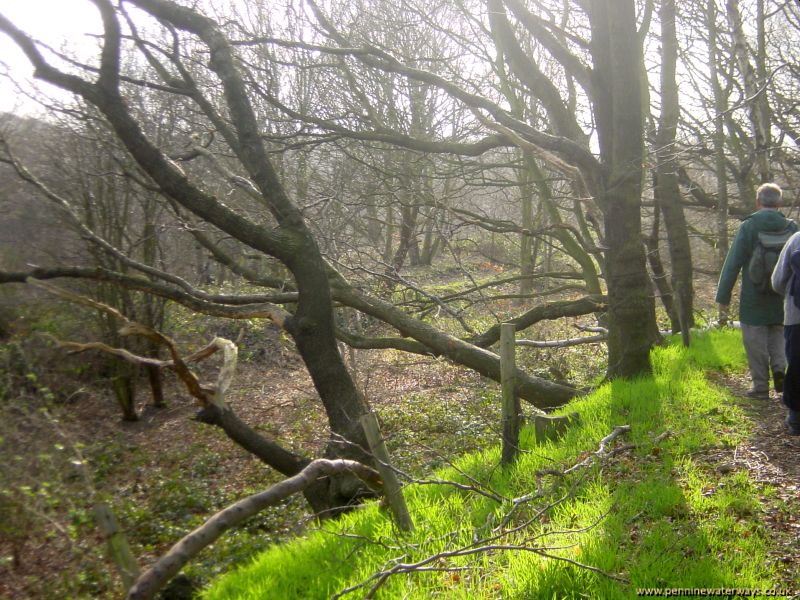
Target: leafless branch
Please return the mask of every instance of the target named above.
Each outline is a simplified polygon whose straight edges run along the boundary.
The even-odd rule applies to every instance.
[[[380,477],[374,469],[355,461],[342,459],[334,460],[318,459],[313,461],[297,474],[274,485],[263,491],[243,499],[212,516],[204,524],[185,536],[138,578],[128,592],[127,600],[149,600],[189,561],[203,549],[210,545],[226,531],[266,508],[306,489],[322,476],[332,476],[346,472],[353,473],[373,488],[380,489]]]
[[[515,342],[516,345],[537,348],[562,348],[585,344],[596,343],[607,341],[609,335],[605,334],[570,338],[559,340],[550,340],[542,341],[523,339],[517,339]]]
[[[585,459],[562,471],[554,468],[537,471],[537,493],[513,498],[511,507],[498,526],[492,530],[492,534],[462,547],[437,553],[415,562],[399,562],[374,574],[362,582],[334,594],[334,600],[370,586],[364,598],[373,598],[380,587],[384,585],[389,578],[395,575],[431,571],[447,571],[464,568],[451,566],[446,563],[447,559],[501,551],[530,552],[549,559],[563,561],[616,581],[627,582],[624,578],[570,558],[552,553],[564,548],[537,544],[542,539],[558,535],[573,535],[588,531],[597,526],[605,517],[607,512],[586,527],[569,530],[557,530],[545,531],[531,537],[521,543],[504,543],[502,540],[520,532],[541,519],[543,515],[571,496],[575,487],[583,478],[576,480],[567,492],[538,510],[527,520],[507,530],[506,526],[520,506],[535,498],[543,495],[539,481],[539,476],[550,475],[564,477],[591,465],[594,461],[606,459],[616,454],[617,450],[609,450],[609,445],[619,436],[630,431],[630,426],[623,425],[617,427],[600,441],[598,449]],[[453,482],[439,481],[440,484],[453,485]],[[503,497],[492,498],[493,495],[481,494],[496,500]],[[622,446],[622,451],[634,446]]]

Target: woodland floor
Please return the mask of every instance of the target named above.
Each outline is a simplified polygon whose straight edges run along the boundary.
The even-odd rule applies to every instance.
[[[381,418],[397,466],[414,472],[427,471],[441,464],[444,457],[490,443],[495,437],[495,406],[481,399],[480,389],[490,385],[476,375],[435,360],[370,360],[370,369],[362,372],[362,382]],[[131,474],[115,483],[115,493],[143,500],[156,489],[145,472],[171,469],[192,478],[191,470],[173,461],[186,460],[194,444],[200,444],[215,463],[201,484],[219,492],[218,500],[228,502],[272,483],[275,476],[218,433],[191,420],[195,407],[171,381],[170,408],[160,410],[144,407],[139,423],[120,423],[112,400],[94,394],[75,402],[69,426],[73,436],[112,439],[123,448],[136,448],[142,457]],[[736,448],[706,451],[694,458],[707,462],[723,474],[734,469],[747,469],[761,488],[762,520],[771,533],[774,560],[781,566],[782,579],[775,586],[799,587],[795,565],[800,563],[800,437],[789,436],[783,424],[785,410],[777,396],[762,402],[743,397],[750,381],[745,376],[708,373],[714,382],[731,390],[751,424],[752,434]],[[241,418],[284,443],[313,454],[325,441],[319,432],[325,431],[324,418],[316,403],[314,389],[293,352],[279,350],[267,359],[257,357],[241,368],[230,402]],[[33,593],[32,578],[76,568],[75,558],[50,536],[15,543],[18,563],[0,562],[0,597],[21,598],[51,597]],[[265,545],[294,534],[304,513],[299,502],[269,522],[281,532],[265,534]],[[159,545],[138,558],[145,563],[167,548]],[[12,546],[0,536],[0,556],[11,556]],[[102,541],[97,537],[83,542],[101,547]]]
[[[149,405],[149,393],[142,387],[138,422],[122,422],[110,393],[95,385],[86,387],[65,402],[67,409],[57,425],[61,435],[88,448],[85,452],[101,457],[90,461],[95,472],[106,471],[98,490],[114,498],[115,512],[133,542],[141,532],[141,520],[126,519],[128,506],[152,507],[153,495],[168,499],[165,492],[177,478],[198,483],[177,493],[197,493],[199,504],[190,511],[205,517],[249,493],[259,492],[281,478],[227,439],[220,431],[192,420],[197,408],[172,375],[164,381],[168,408],[156,409]],[[370,360],[369,369],[359,369],[361,382],[381,418],[386,439],[398,467],[413,473],[429,472],[444,462],[481,444],[493,444],[494,408],[482,401],[476,388],[488,385],[478,375],[437,360],[361,356],[360,363]],[[311,381],[296,354],[280,343],[269,344],[269,356],[250,356],[241,362],[228,401],[242,420],[286,446],[309,456],[319,455],[325,441],[326,423]],[[77,543],[74,535],[68,536],[71,518],[65,510],[49,513],[50,527],[38,528],[26,538],[7,539],[0,533],[0,598],[29,599],[72,597],[58,594],[57,576],[69,573],[76,575],[87,560],[81,557],[81,547],[102,550],[104,544],[89,521]],[[253,552],[296,534],[307,517],[301,498],[277,508],[251,531]],[[36,420],[34,426],[24,419],[18,446],[34,437],[41,452],[58,440],[49,424]],[[147,550],[133,547],[141,565],[149,562],[170,546],[163,541],[150,544]],[[166,538],[176,542],[186,523],[176,523]],[[215,378],[216,368],[212,361],[202,367],[208,380]],[[27,516],[18,515],[18,529],[25,535]],[[115,594],[104,589],[98,596],[113,598]],[[210,563],[219,558],[211,550],[206,558]],[[94,566],[114,572],[112,564]],[[74,492],[85,496],[85,490],[76,488]],[[164,513],[153,520],[165,520]]]
[[[747,375],[708,373],[708,377],[717,384],[730,390],[752,424],[752,431],[746,441],[733,448],[705,453],[704,458],[721,472],[733,469],[747,469],[762,491],[771,488],[775,493],[761,495],[761,503],[764,524],[770,530],[773,549],[770,553],[779,566],[781,581],[775,582],[776,587],[797,589],[799,580],[796,566],[800,563],[800,468],[800,436],[790,436],[784,424],[786,411],[778,395],[772,390],[770,400],[756,400],[744,396],[751,384]]]

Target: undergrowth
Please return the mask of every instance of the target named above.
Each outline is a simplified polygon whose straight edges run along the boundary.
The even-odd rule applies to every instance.
[[[499,446],[487,447],[460,458],[454,466],[437,471],[436,477],[475,486],[478,481],[484,495],[446,485],[406,485],[405,494],[415,525],[413,533],[401,536],[385,511],[374,502],[335,522],[323,523],[292,542],[272,546],[249,564],[217,580],[203,595],[208,599],[305,599],[341,597],[412,598],[634,598],[638,587],[708,587],[770,588],[776,576],[768,561],[765,529],[760,521],[756,490],[746,471],[729,470],[723,475],[695,457],[705,449],[737,445],[747,435],[747,422],[727,393],[706,381],[704,370],[744,370],[745,361],[738,332],[727,330],[696,334],[689,350],[675,343],[653,350],[653,376],[608,383],[565,407],[562,412],[579,412],[580,418],[558,441],[537,445],[529,428],[522,432],[522,455],[511,468],[499,469]],[[631,428],[612,442],[619,452],[562,476],[557,475],[590,458],[601,440],[621,424]]]

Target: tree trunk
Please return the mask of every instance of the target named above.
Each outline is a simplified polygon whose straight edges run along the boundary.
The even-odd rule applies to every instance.
[[[667,233],[672,273],[672,286],[680,329],[684,336],[684,343],[688,346],[690,328],[694,325],[693,310],[693,274],[691,250],[686,220],[683,210],[677,172],[677,155],[675,148],[679,111],[679,96],[676,78],[676,69],[678,54],[678,44],[675,26],[676,14],[675,0],[661,0],[660,17],[662,31],[661,42],[661,109],[656,140],[657,178],[654,192],[662,212]]]
[[[424,225],[424,230],[423,243],[419,253],[419,259],[418,264],[422,266],[431,266],[434,257],[438,249],[439,237],[437,229],[439,209],[433,204],[429,209]]]
[[[400,209],[401,214],[400,233],[399,243],[392,261],[393,268],[397,272],[401,271],[410,252],[414,252],[416,241],[416,224],[419,208],[415,205],[403,205]],[[410,204],[412,200],[409,193],[407,199]],[[418,251],[416,255],[418,260]]]
[[[641,194],[643,151],[643,128],[639,71],[642,49],[637,32],[634,1],[629,0],[592,0],[590,12],[594,71],[595,108],[601,160],[605,169],[600,185],[600,204],[605,216],[606,270],[609,306],[608,378],[633,376],[651,371],[649,353],[654,341],[651,332],[656,331],[654,305],[646,269],[646,260],[641,239]]]
[[[366,209],[367,218],[366,231],[367,238],[372,246],[376,249],[380,247],[381,241],[381,224],[379,220],[378,211],[374,201],[374,198],[370,197]]]
[[[728,178],[726,168],[725,143],[725,116],[728,103],[726,94],[719,80],[719,55],[717,21],[718,15],[715,2],[708,2],[706,16],[706,23],[708,30],[708,61],[710,72],[709,76],[712,88],[715,114],[713,142],[714,152],[714,168],[716,180],[717,198],[718,205],[717,214],[717,269],[720,273],[729,248],[728,223]]]
[[[136,410],[135,399],[135,379],[131,367],[127,364],[119,364],[116,368],[116,374],[112,380],[112,386],[114,394],[122,412],[122,420],[131,422],[138,421],[139,417]]]
[[[326,458],[348,458],[369,464],[372,459],[364,449],[369,446],[358,419],[367,411],[366,403],[351,378],[339,352],[334,330],[333,307],[325,263],[301,213],[288,197],[267,155],[252,108],[231,47],[214,22],[193,11],[162,0],[134,0],[134,4],[179,28],[195,34],[213,50],[210,67],[216,72],[225,91],[225,99],[237,132],[228,131],[230,144],[279,226],[277,230],[256,225],[192,185],[144,134],[129,112],[110,74],[115,72],[119,65],[104,62],[102,69],[106,76],[102,86],[78,90],[103,113],[129,152],[164,192],[193,213],[255,249],[274,256],[283,262],[295,277],[298,293],[295,316],[285,326],[293,338],[325,408],[332,435],[326,449]],[[350,480],[332,481],[327,500],[329,508],[341,507],[354,496]],[[103,54],[104,61],[115,56]]]
[[[659,246],[660,224],[660,207],[656,204],[653,217],[653,223],[650,235],[644,237],[644,241],[647,251],[648,262],[653,276],[653,280],[671,324],[671,328],[674,334],[680,330],[680,323],[673,299],[672,289],[667,280],[667,278],[660,255]]]
[[[533,241],[532,233],[534,229],[534,211],[533,206],[534,190],[532,180],[533,174],[528,167],[535,159],[529,152],[523,152],[522,168],[519,173],[518,178],[520,194],[522,226],[523,232],[520,237],[520,273],[521,277],[519,293],[521,297],[520,302],[525,302],[525,298],[531,294],[533,289],[533,281],[532,276],[534,272],[533,253],[532,245]]]
[[[748,45],[743,26],[738,0],[726,0],[727,15],[733,41],[734,54],[740,71],[746,99],[749,106],[749,118],[755,146],[755,157],[761,183],[773,181],[770,162],[770,147],[771,141],[770,128],[771,114],[765,87],[766,81],[759,81],[758,73],[751,63],[748,51]],[[764,18],[764,11],[763,0],[758,0],[758,9],[757,23],[759,42],[763,36]],[[760,50],[756,59],[763,58]],[[758,72],[765,72],[764,68],[760,67]]]
[[[152,396],[152,403],[155,408],[164,408],[167,406],[164,398],[163,387],[163,379],[161,369],[152,365],[147,365],[146,370],[147,374]]]
[[[550,236],[560,242],[567,255],[578,263],[588,293],[594,295],[602,295],[602,289],[595,262],[592,257],[569,229],[561,227],[564,221],[554,201],[544,173],[536,160],[532,158],[527,164],[527,168],[531,170],[532,180],[535,185],[540,201],[545,212],[545,218],[540,221],[541,226],[549,224],[548,232]],[[553,245],[548,243],[545,249],[545,263],[542,269],[546,272],[552,271],[552,261]]]
[[[385,236],[383,254],[383,261],[386,263],[390,263],[392,259],[393,255],[395,228],[395,211],[392,204],[388,204],[386,207],[386,221]]]

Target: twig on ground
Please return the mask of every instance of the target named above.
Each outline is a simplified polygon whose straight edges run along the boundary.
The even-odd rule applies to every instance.
[[[490,499],[496,502],[501,503],[508,499],[495,491],[489,488],[481,482],[456,466],[450,461],[441,455],[438,455],[447,465],[455,470],[461,475],[465,477],[472,485],[464,484],[450,480],[432,479],[424,479],[416,478],[394,465],[383,464],[391,469],[408,483],[420,485],[442,485],[454,487],[462,491],[472,492]],[[339,442],[353,446],[358,448],[364,452],[371,455],[370,451],[334,433],[331,435],[336,437]],[[420,446],[426,449],[430,449],[428,446],[422,445]],[[373,459],[381,463],[377,458],[373,456]]]
[[[296,493],[301,492],[323,475],[330,476],[347,471],[355,474],[371,486],[379,486],[379,475],[371,468],[355,461],[341,459],[335,460],[317,459],[304,468],[301,472],[274,485],[266,490],[243,499],[219,512],[210,518],[202,525],[184,537],[137,579],[128,592],[127,600],[144,600],[152,598],[185,564],[229,529],[267,507],[271,506]]]
[[[587,527],[571,530],[545,531],[517,544],[500,543],[502,540],[523,530],[541,519],[544,514],[570,497],[575,488],[589,470],[583,470],[584,475],[576,480],[565,494],[536,511],[534,515],[523,523],[509,529],[504,529],[516,510],[523,504],[542,495],[540,477],[548,474],[563,477],[582,470],[596,462],[604,460],[636,446],[631,443],[615,449],[609,449],[610,444],[619,436],[630,431],[630,425],[622,425],[617,427],[600,441],[598,450],[566,470],[551,468],[537,472],[537,493],[519,497],[512,500],[512,505],[499,526],[493,529],[491,535],[459,548],[440,552],[411,563],[399,562],[374,574],[362,582],[342,590],[332,596],[332,600],[338,599],[369,586],[365,599],[373,598],[379,589],[394,575],[418,572],[463,570],[467,567],[443,565],[431,566],[449,559],[499,551],[518,551],[534,553],[546,558],[562,561],[598,574],[613,580],[627,583],[626,579],[598,568],[551,552],[564,549],[562,546],[540,546],[531,544],[546,537],[558,535],[573,535],[585,532],[595,527],[608,515],[607,511]],[[436,482],[451,485],[455,482]],[[469,489],[479,494],[483,491]],[[460,484],[454,484],[461,490]],[[484,492],[482,495],[492,497]]]

